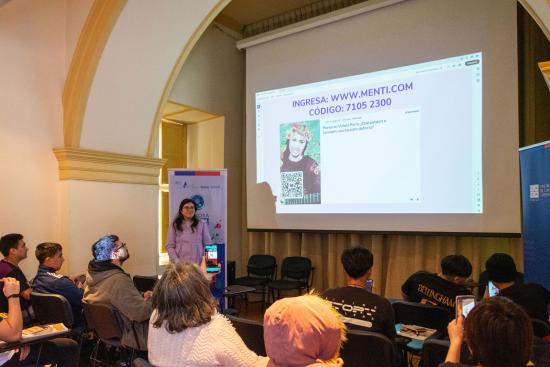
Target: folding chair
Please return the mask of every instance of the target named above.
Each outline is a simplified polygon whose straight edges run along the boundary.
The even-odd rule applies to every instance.
[[[103,363],[98,358],[98,353],[101,342],[106,346],[123,348],[131,353],[126,365],[130,365],[134,358],[135,350],[128,346],[122,344],[121,340],[123,333],[122,322],[117,314],[117,311],[105,305],[94,303],[94,304],[83,301],[83,307],[85,316],[89,327],[93,329],[98,338],[91,355],[92,367],[96,366],[96,363]],[[140,347],[138,338],[135,329],[132,324],[134,337],[138,348]]]

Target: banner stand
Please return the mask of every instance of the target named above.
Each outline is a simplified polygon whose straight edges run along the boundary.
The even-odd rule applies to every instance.
[[[550,227],[547,222],[550,217],[550,140],[542,143],[519,149],[522,193],[523,231],[524,253],[524,263],[525,281],[542,284],[546,289],[550,289]]]
[[[217,244],[218,259],[222,264],[221,272],[217,275],[212,291],[215,297],[219,299],[223,311],[227,306],[226,301],[223,296],[224,291],[227,285],[227,263],[226,259],[227,249],[226,241],[227,235],[227,169],[207,170],[169,169],[168,173],[169,183],[169,208],[170,224],[177,213],[181,202],[184,198],[190,198],[194,200],[197,206],[197,216],[202,220],[207,223],[213,244]]]

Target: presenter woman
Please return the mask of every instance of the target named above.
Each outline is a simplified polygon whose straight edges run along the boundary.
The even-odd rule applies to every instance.
[[[292,180],[293,187],[297,183],[303,190],[303,202],[292,202],[295,204],[311,204],[320,203],[320,173],[319,164],[312,158],[305,154],[308,145],[312,139],[312,133],[308,126],[307,122],[301,123],[294,123],[286,133],[286,148],[282,154],[280,171],[284,187],[285,181]],[[297,173],[301,172],[301,179],[293,176],[292,173]],[[301,195],[290,194],[294,199]]]
[[[168,231],[168,241],[166,246],[170,261],[173,262],[188,261],[196,264],[200,264],[204,251],[204,245],[211,244],[212,242],[207,225],[204,221],[200,220],[196,214],[196,204],[192,199],[186,198],[180,203],[178,213]]]

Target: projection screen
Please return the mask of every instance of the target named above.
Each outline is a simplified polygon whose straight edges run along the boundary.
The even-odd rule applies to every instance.
[[[248,227],[254,229],[338,230],[420,232],[520,233],[518,156],[518,123],[516,21],[516,1],[409,0],[251,46],[246,48],[247,200]]]

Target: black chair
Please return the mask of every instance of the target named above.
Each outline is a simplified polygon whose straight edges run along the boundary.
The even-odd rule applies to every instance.
[[[449,348],[450,344],[449,340],[430,339],[426,339],[423,345],[421,354],[422,366],[425,367],[435,367],[439,366],[439,364],[444,362]],[[462,343],[460,363],[468,365],[474,365],[471,355],[465,343]]]
[[[135,358],[132,363],[132,367],[155,367],[147,361],[141,358]]]
[[[241,318],[233,316],[227,316],[231,321],[237,332],[249,349],[256,353],[256,354],[265,356],[266,353],[263,336],[263,327],[262,323],[255,321]]]
[[[134,285],[139,291],[143,293],[147,291],[152,291],[158,280],[158,276],[148,276],[134,275],[133,277],[133,281]]]
[[[121,343],[121,339],[123,334],[122,319],[117,315],[117,311],[105,305],[95,303],[93,304],[83,301],[84,314],[89,327],[94,331],[98,339],[94,347],[90,358],[92,367],[99,362],[101,366],[104,362],[98,358],[98,354],[101,342],[106,346],[124,349],[129,352],[129,357],[126,362],[129,366],[134,358],[135,350],[132,348]],[[138,348],[140,347],[138,338],[135,329],[133,329],[134,337]],[[108,355],[105,355],[108,365]]]
[[[236,278],[234,282],[235,285],[239,285],[256,288],[256,292],[260,292],[262,296],[262,310],[264,309],[266,300],[266,284],[274,279],[277,267],[276,259],[273,255],[257,254],[258,255],[253,255],[249,258],[247,266],[247,276]],[[246,300],[248,301],[248,297],[246,296]]]
[[[344,344],[341,351],[341,356],[346,367],[397,367],[398,363],[396,352],[393,343],[383,334],[373,332],[354,330],[347,331],[347,340]]]
[[[308,293],[313,281],[313,268],[311,260],[306,257],[294,256],[296,257],[287,257],[283,260],[281,268],[281,277],[279,280],[275,280],[268,283],[268,287],[273,301],[280,298],[280,292],[296,289],[300,295],[302,290],[306,290]],[[275,298],[275,291],[277,291],[277,298]]]
[[[455,317],[447,308],[431,305],[405,301],[395,301],[391,304],[395,314],[395,320],[396,324],[400,323],[405,324],[411,324],[428,328],[434,329],[443,334],[446,334],[447,324]]]
[[[533,331],[534,335],[540,338],[543,338],[549,335],[550,335],[550,327],[549,323],[539,319],[531,318],[531,322],[533,327]]]
[[[57,294],[50,294],[31,292],[30,301],[37,321],[42,324],[59,323],[63,323],[68,328],[72,328],[74,323],[74,318],[70,304],[65,297]]]

